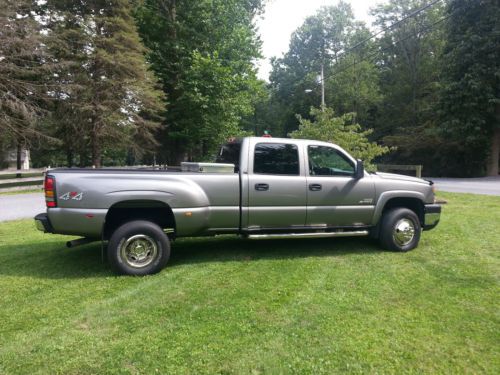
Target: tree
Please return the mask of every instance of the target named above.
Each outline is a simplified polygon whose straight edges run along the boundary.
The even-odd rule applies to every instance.
[[[44,79],[50,72],[52,66],[47,63],[46,51],[42,42],[41,26],[36,20],[37,3],[27,0],[16,1],[6,0],[0,8],[0,142],[5,144],[2,146],[15,145],[18,152],[17,169],[21,168],[20,152],[22,148],[38,137],[43,135],[38,126],[39,115],[43,112],[43,102],[46,98],[47,85]]]
[[[270,78],[273,97],[282,104],[285,115],[285,131],[290,132],[298,127],[296,113],[305,118],[309,116],[310,106],[316,106],[324,101],[326,105],[334,108],[337,113],[354,112],[365,123],[369,120],[371,108],[381,99],[378,93],[378,73],[375,64],[363,60],[374,48],[374,42],[359,43],[368,37],[369,32],[363,23],[355,21],[350,5],[341,1],[338,5],[322,8],[313,16],[307,18],[302,26],[293,33],[290,43],[289,51],[281,58],[272,60],[273,67]],[[323,101],[322,89],[326,90],[326,96]],[[325,72],[322,80],[321,71]]]
[[[371,129],[365,130],[358,124],[352,124],[353,113],[349,113],[336,117],[334,111],[330,108],[312,108],[310,113],[312,120],[302,118],[300,115],[297,116],[300,124],[298,129],[290,134],[291,138],[296,138],[320,140],[337,144],[348,151],[354,157],[364,160],[368,169],[375,169],[371,163],[373,159],[388,152],[388,148],[369,141],[368,136],[372,133]]]
[[[258,136],[263,135],[265,131],[267,131],[274,136],[284,136],[288,133],[284,130],[284,126],[286,119],[286,109],[283,103],[279,102],[273,92],[269,84],[264,81],[259,81],[258,83],[259,87],[253,101],[253,112],[249,115],[243,118],[243,128],[251,134]]]
[[[439,21],[444,17],[442,4],[438,3],[415,15],[410,15],[429,3],[424,0],[391,0],[374,8],[371,13],[376,17],[375,23],[381,29],[388,29],[378,41],[378,53],[376,63],[380,73],[379,87],[383,100],[378,104],[376,120],[372,125],[374,129],[374,138],[390,146],[397,146],[397,150],[386,157],[387,161],[397,163],[424,164],[424,169],[436,173],[443,173],[436,167],[438,159],[434,150],[442,149],[443,143],[436,133],[437,123],[434,108],[439,96],[439,66],[443,45],[443,23]],[[396,26],[392,28],[393,23],[404,20]]]
[[[450,158],[454,174],[474,176],[485,174],[495,176],[499,175],[500,141],[500,23],[500,6],[498,1],[488,0],[467,1],[463,0],[452,0],[447,7],[447,14],[453,14],[446,29],[446,47],[442,65],[443,85],[440,104],[441,114],[440,131],[453,145],[453,153]]]
[[[377,44],[370,37],[370,32],[363,23],[356,22],[346,37],[346,53],[329,70],[325,83],[330,105],[338,113],[353,113],[353,122],[358,122],[368,127],[372,126],[375,120],[374,115],[382,99],[382,95],[380,91],[380,71],[372,59],[377,50]]]
[[[237,135],[241,128],[242,118],[251,114],[253,110],[253,98],[259,88],[253,61],[260,56],[260,44],[253,22],[255,15],[261,10],[262,0],[188,0],[181,2],[173,0],[145,0],[137,10],[136,15],[141,36],[150,51],[148,56],[169,100],[167,116],[167,128],[163,140],[166,150],[163,156],[170,164],[176,164],[182,160],[207,157],[228,135]]]
[[[101,166],[106,151],[120,148],[125,152],[130,149],[136,154],[141,155],[154,150],[156,143],[154,135],[161,121],[163,93],[155,88],[155,79],[149,70],[144,55],[146,51],[141,43],[132,14],[132,6],[129,0],[101,0],[69,2],[60,0],[49,0],[47,5],[51,28],[49,47],[56,58],[65,62],[64,66],[55,75],[53,80],[59,87],[52,94],[55,99],[52,121],[56,129],[55,132],[63,141],[70,166],[75,151],[80,154],[80,165],[85,165],[89,162],[97,167]],[[87,157],[90,152],[90,162]]]

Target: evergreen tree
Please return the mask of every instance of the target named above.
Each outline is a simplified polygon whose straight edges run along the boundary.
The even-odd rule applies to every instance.
[[[0,151],[2,147],[15,146],[18,151],[18,169],[20,169],[20,152],[22,147],[26,147],[33,140],[43,135],[43,131],[39,127],[39,116],[43,111],[43,103],[46,99],[47,88],[45,78],[49,74],[52,67],[47,61],[46,51],[42,41],[43,36],[40,34],[41,26],[36,20],[38,8],[36,3],[28,0],[5,0],[0,8]]]
[[[161,116],[163,93],[155,88],[155,83],[152,73],[148,69],[144,54],[145,50],[141,43],[132,14],[133,9],[130,0],[98,0],[69,2],[60,0],[49,0],[48,5],[49,13],[52,19],[52,40],[50,44],[53,55],[67,63],[54,80],[59,83],[59,90],[54,95],[58,99],[54,109],[56,133],[63,139],[68,158],[68,163],[72,163],[72,156],[74,152],[80,153],[80,164],[85,165],[89,162],[97,167],[101,166],[106,150],[121,149],[125,152],[130,149],[138,155],[154,150],[156,143],[154,135],[162,120]],[[87,161],[89,152],[92,157]]]

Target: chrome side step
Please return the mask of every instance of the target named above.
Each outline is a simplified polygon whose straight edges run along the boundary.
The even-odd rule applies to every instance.
[[[277,239],[300,238],[317,238],[338,237],[361,236],[367,236],[370,232],[366,230],[361,230],[359,231],[351,231],[333,232],[329,232],[297,233],[286,233],[264,234],[251,234],[246,238],[256,240],[263,239]]]

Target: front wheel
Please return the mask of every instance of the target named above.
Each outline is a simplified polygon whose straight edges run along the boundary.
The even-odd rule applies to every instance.
[[[134,220],[126,223],[116,229],[110,239],[107,252],[109,262],[114,271],[120,274],[141,276],[159,272],[167,264],[170,254],[170,243],[168,237],[159,226],[152,222],[140,220]]]
[[[420,239],[421,231],[421,225],[418,217],[414,211],[406,208],[393,208],[385,213],[382,218],[380,233],[380,243],[383,248],[390,250],[404,252],[409,251],[417,247]]]

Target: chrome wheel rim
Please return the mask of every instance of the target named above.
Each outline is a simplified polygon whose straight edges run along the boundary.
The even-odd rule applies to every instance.
[[[144,268],[152,263],[158,254],[158,247],[155,241],[149,236],[143,234],[139,234],[133,236],[122,242],[120,249],[120,253],[122,260],[132,267],[137,268]]]
[[[409,244],[413,239],[415,235],[415,228],[414,223],[410,220],[405,218],[398,221],[395,226],[393,232],[393,238],[396,244],[400,246],[404,246]]]

